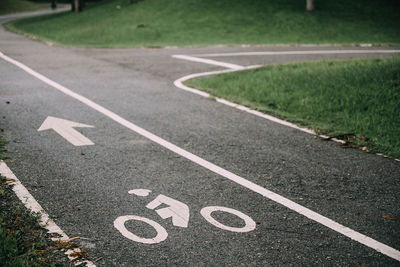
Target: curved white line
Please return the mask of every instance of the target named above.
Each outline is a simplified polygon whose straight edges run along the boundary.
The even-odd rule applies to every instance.
[[[199,54],[191,55],[198,57],[219,57],[242,56],[265,56],[288,55],[316,55],[339,54],[369,54],[378,53],[387,54],[400,53],[400,50],[363,50],[322,50],[306,51],[308,50],[302,51],[271,51],[249,52],[245,52],[223,53],[219,53]]]
[[[244,67],[241,69],[232,69],[213,71],[193,74],[187,75],[178,79],[174,81],[174,85],[179,88],[186,91],[208,98],[214,98],[213,96],[203,91],[184,85],[185,81],[195,78],[215,75],[219,74],[235,72],[247,70],[254,69],[262,67],[262,65],[253,65],[255,66]],[[314,131],[310,129],[300,127],[292,123],[288,122],[267,114],[249,108],[229,101],[221,98],[215,98],[219,103],[232,107],[236,109],[244,111],[257,116],[298,130],[314,135],[317,135]],[[318,135],[325,138],[329,137],[322,135]],[[340,142],[345,142],[341,140],[337,140]]]
[[[232,67],[230,63],[226,63],[219,61],[197,58],[200,57],[215,57],[238,56],[274,55],[304,55],[327,54],[361,54],[382,53],[386,54],[391,53],[393,54],[400,53],[400,50],[316,50],[314,51],[272,51],[250,52],[224,53],[196,54],[195,56],[178,55],[174,55],[171,57],[175,58],[208,64],[215,65],[224,66],[224,64],[228,64],[228,70],[223,70],[206,72],[187,75],[174,81],[175,86],[186,91],[208,98],[214,98],[212,95],[194,88],[184,85],[184,82],[190,79],[220,74],[225,73],[241,71],[263,67],[263,65],[258,65],[243,67],[236,65],[233,65],[238,67]],[[301,127],[289,122],[275,117],[226,100],[221,98],[215,98],[217,102],[221,103],[257,116],[310,134],[325,138],[330,138],[327,136],[318,134],[311,129]],[[346,143],[346,141],[335,138],[329,139],[342,144]],[[218,61],[218,65],[214,63]],[[396,161],[400,161],[399,159],[395,159]]]
[[[221,66],[227,68],[235,70],[239,70],[245,68],[242,66],[238,65],[224,62],[213,60],[208,59],[204,59],[196,57],[184,55],[173,55],[172,57],[180,59],[182,59],[190,61],[203,63],[217,66]]]

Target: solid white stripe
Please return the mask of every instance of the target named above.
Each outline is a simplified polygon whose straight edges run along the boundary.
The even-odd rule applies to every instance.
[[[205,92],[187,86],[182,83],[190,79],[207,76],[215,75],[225,73],[235,72],[245,70],[260,68],[261,66],[256,65],[254,66],[244,67],[243,69],[237,70],[231,70],[233,69],[215,71],[193,74],[191,74],[180,78],[174,81],[174,85],[179,88],[196,94],[207,98],[211,98],[212,96]],[[315,135],[316,133],[310,129],[298,127],[298,126],[294,124],[280,119],[246,107],[226,100],[221,98],[216,98],[216,101],[220,103],[252,114],[277,123],[311,134]]]
[[[241,69],[243,69],[243,66],[238,65],[224,62],[216,61],[217,60],[204,59],[196,57],[183,55],[173,55],[172,57],[180,59],[182,59],[190,61],[203,63],[212,65],[221,66],[227,68],[236,70]]]
[[[147,131],[124,119],[118,115],[84,97],[66,88],[36,72],[21,63],[6,56],[0,52],[0,57],[9,62],[19,67],[35,77],[50,85],[60,91],[76,99],[89,106],[122,125],[183,157],[228,179],[268,198],[300,214],[352,239],[394,259],[400,261],[400,251],[397,250],[355,231],[319,214],[288,199],[245,179],[226,170],[191,153]]]
[[[0,175],[13,181],[10,185],[13,185],[12,189],[20,200],[24,204],[26,208],[32,212],[39,214],[39,225],[49,231],[47,232],[49,233],[57,234],[61,237],[57,238],[52,238],[53,241],[66,241],[71,240],[62,229],[54,222],[36,200],[22,184],[20,181],[8,167],[4,161],[0,161]],[[84,261],[74,261],[76,258],[69,255],[75,252],[80,252],[79,248],[74,249],[68,249],[65,253],[68,257],[75,265],[79,265],[83,263],[88,264],[85,266],[93,267],[97,266],[91,262],[86,260]]]
[[[310,55],[323,54],[321,55],[328,54],[362,54],[385,53],[400,53],[400,50],[363,50],[324,50],[302,51],[271,51],[249,52],[245,52],[223,53],[216,53],[202,54],[198,54],[192,55],[198,57],[220,57],[241,56],[257,56],[268,55],[272,56],[277,55]]]

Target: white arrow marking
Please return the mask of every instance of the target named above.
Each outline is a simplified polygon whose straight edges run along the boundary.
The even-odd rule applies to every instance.
[[[38,130],[39,131],[47,130],[52,129],[67,140],[69,142],[75,146],[95,145],[92,141],[81,134],[81,133],[74,129],[74,127],[86,127],[91,128],[95,126],[93,126],[79,123],[62,119],[57,118],[49,116],[43,123]]]

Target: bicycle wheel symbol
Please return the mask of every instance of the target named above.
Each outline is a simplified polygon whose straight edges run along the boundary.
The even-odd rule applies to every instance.
[[[147,218],[133,215],[128,215],[124,216],[120,216],[114,221],[114,225],[117,230],[125,237],[133,241],[146,244],[154,244],[159,243],[165,240],[168,236],[168,234],[164,227],[161,226],[161,225],[154,221]],[[138,236],[127,230],[124,223],[130,220],[133,220],[145,222],[146,223],[153,227],[157,232],[157,233],[156,237],[152,238],[143,238]]]
[[[210,206],[204,208],[200,211],[201,215],[211,224],[215,226],[224,230],[226,230],[234,232],[240,232],[242,233],[251,231],[255,229],[256,228],[256,224],[254,220],[245,214],[237,210],[230,208],[218,206]],[[240,218],[245,222],[245,226],[241,227],[233,227],[225,225],[214,219],[210,214],[215,211],[221,211],[233,214]]]
[[[125,237],[133,241],[146,244],[155,244],[164,241],[168,236],[166,229],[156,222],[147,218],[134,215],[125,215],[117,218],[114,222],[115,228]],[[253,230],[257,227],[255,221],[247,215],[237,210],[230,208],[219,206],[209,206],[201,209],[200,213],[207,222],[223,230],[234,232],[245,233]],[[164,195],[160,194],[152,201],[146,205],[146,208],[153,210],[163,219],[171,218],[173,225],[178,227],[187,228],[190,217],[190,211],[188,206],[184,203]],[[154,238],[146,238],[138,236],[131,232],[125,227],[125,223],[132,220],[144,222],[154,228],[157,234]],[[212,217],[212,212],[222,212],[229,213],[242,219],[245,224],[243,227],[233,227],[223,224]],[[147,197],[151,192],[152,190],[144,189],[129,190],[129,194],[133,194],[142,197]],[[162,205],[162,207],[157,208]]]

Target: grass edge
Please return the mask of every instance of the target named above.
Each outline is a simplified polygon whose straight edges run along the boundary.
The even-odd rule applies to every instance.
[[[373,147],[364,146],[360,146],[355,143],[347,138],[348,137],[340,138],[343,136],[337,135],[335,136],[331,135],[322,129],[318,128],[318,126],[314,126],[301,120],[292,119],[279,112],[255,105],[249,101],[240,102],[240,101],[222,97],[221,96],[217,96],[210,92],[201,88],[197,87],[193,87],[190,83],[190,81],[195,80],[199,80],[203,78],[228,74],[237,73],[248,72],[263,68],[269,66],[276,65],[286,65],[302,63],[324,62],[326,60],[311,60],[313,61],[299,62],[292,62],[273,64],[268,64],[260,66],[255,68],[247,69],[242,69],[234,71],[227,73],[222,73],[212,74],[205,76],[196,77],[188,79],[182,82],[182,84],[190,88],[204,92],[208,93],[209,95],[208,99],[214,100],[219,99],[250,109],[250,110],[259,112],[266,115],[274,117],[278,119],[286,122],[291,123],[300,128],[305,130],[311,134],[319,137],[323,140],[328,140],[336,142],[346,147],[353,148],[372,154],[386,158],[392,159],[400,163],[400,156],[399,158],[388,155],[375,150]],[[363,60],[361,59],[329,59],[335,61],[344,62],[356,60]],[[243,111],[246,111],[242,109],[237,107],[233,107]],[[219,102],[222,104],[227,105],[226,104]]]

